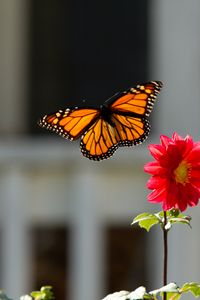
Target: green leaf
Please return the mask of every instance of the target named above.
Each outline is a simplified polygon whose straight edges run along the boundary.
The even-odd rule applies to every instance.
[[[200,283],[192,282],[190,283],[185,283],[180,290],[180,292],[190,292],[196,297],[200,297]]]
[[[128,291],[122,290],[123,291],[115,292],[113,293],[108,295],[101,300],[122,300],[127,299],[127,300],[130,298],[127,298],[130,293]]]
[[[189,292],[193,294],[196,298],[200,297],[200,284],[195,282],[190,282],[192,283],[185,283],[182,287],[181,289],[180,287],[177,294],[173,294],[169,293],[167,295],[167,300],[176,300],[180,299],[180,298],[183,293],[187,293]]]
[[[101,300],[142,300],[147,299],[152,300],[156,300],[156,298],[155,297],[151,295],[146,292],[146,288],[142,286],[131,292],[125,291],[116,292],[108,295],[104,298]]]
[[[129,294],[127,300],[142,300],[144,299],[155,300],[155,297],[150,294],[146,292],[146,288],[142,286],[138,288]]]
[[[170,283],[165,286],[161,287],[161,288],[150,292],[150,294],[155,295],[157,295],[159,293],[165,293],[163,292],[170,293],[179,293],[179,291],[178,286],[174,283]]]
[[[190,219],[187,218],[187,216],[184,217],[170,218],[170,222],[171,224],[180,223],[188,225],[191,229]]]
[[[144,299],[144,296],[146,292],[146,288],[142,286],[138,288],[134,291],[132,292],[128,295],[129,298],[127,299],[133,300],[137,300]]]
[[[167,300],[176,300],[180,299],[181,295],[180,293],[167,293]]]
[[[41,288],[40,291],[35,291],[31,292],[31,296],[36,300],[51,300],[55,298],[52,291],[51,292],[52,288],[51,286],[45,286]]]
[[[158,224],[160,221],[158,217],[154,214],[148,213],[143,213],[134,218],[133,222],[130,224],[133,225],[136,223],[138,223],[140,227],[146,229],[148,232],[152,226]]]
[[[10,298],[8,298],[6,294],[1,290],[0,291],[0,300],[13,300]]]
[[[183,214],[178,210],[173,209],[169,211],[167,211],[167,219],[169,223],[170,221],[171,225],[173,224],[180,223],[188,225],[191,227],[190,223],[191,219],[191,217]]]
[[[177,217],[180,215],[180,210],[178,209],[172,209],[168,211],[168,215],[170,216]]]
[[[165,230],[170,230],[172,226],[172,225],[180,223],[185,224],[191,227],[190,222],[192,217],[182,214],[179,210],[175,209],[170,209],[172,210],[166,211],[166,218],[167,216],[166,225],[165,223],[164,212],[162,211],[159,212],[154,214],[145,212],[135,217],[131,225],[133,225],[137,223],[140,227],[146,229],[148,232],[151,228],[151,227],[157,224],[160,224],[163,229],[164,223],[165,225]]]
[[[118,292],[108,295],[104,298],[101,300],[143,300],[147,299],[151,300],[155,300],[159,299],[155,296],[159,295],[163,298],[163,293],[167,293],[167,300],[179,300],[183,293],[191,292],[196,298],[200,296],[200,284],[195,282],[190,282],[192,283],[185,283],[180,289],[175,283],[171,283],[156,290],[154,290],[148,293],[146,292],[146,288],[142,286],[131,292],[126,291],[122,291]]]
[[[29,295],[24,295],[20,297],[20,300],[32,300],[33,298]]]

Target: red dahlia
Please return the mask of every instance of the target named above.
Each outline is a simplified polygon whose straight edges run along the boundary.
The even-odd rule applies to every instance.
[[[174,133],[171,139],[169,137],[162,135],[160,136],[161,144],[153,144],[149,146],[150,152],[156,161],[147,163],[144,167],[144,170],[152,176],[147,183],[147,187],[153,191],[148,196],[148,201],[154,203],[162,203],[163,210],[168,210],[172,208],[179,209],[182,211],[186,210],[187,206],[197,206],[200,196],[200,142],[193,142],[192,138],[188,134],[184,139],[176,133]]]

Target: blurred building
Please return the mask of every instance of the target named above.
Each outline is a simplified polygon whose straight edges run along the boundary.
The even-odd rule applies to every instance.
[[[144,285],[153,290],[162,285],[162,236],[160,231],[153,229],[149,234],[130,226],[133,217],[141,212],[161,209],[147,203],[146,199],[147,191],[145,185],[148,178],[143,171],[143,164],[152,159],[147,152],[147,143],[159,142],[159,134],[171,134],[176,131],[183,135],[191,134],[195,139],[199,139],[200,86],[200,4],[198,0],[189,1],[185,0],[119,1],[74,1],[0,0],[0,36],[1,40],[0,53],[0,104],[1,110],[0,131],[0,286],[13,298],[44,285],[53,285],[57,298],[99,300],[108,293],[123,289],[133,290],[139,285]],[[102,162],[92,162],[81,156],[77,143],[71,143],[56,136],[44,133],[36,124],[38,118],[47,113],[63,107],[80,104],[85,98],[88,105],[97,105],[116,92],[130,86],[134,83],[147,80],[163,80],[164,87],[152,114],[152,132],[147,142],[143,145],[135,148],[118,150],[113,158]],[[199,281],[200,273],[197,263],[200,249],[200,243],[198,229],[200,225],[199,208],[187,211],[192,217],[193,230],[178,225],[170,234],[169,265],[169,281],[175,281],[180,285],[186,281]]]

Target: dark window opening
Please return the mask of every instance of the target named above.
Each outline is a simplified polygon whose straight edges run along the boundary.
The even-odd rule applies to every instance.
[[[42,286],[49,285],[53,287],[53,291],[56,299],[66,299],[66,296],[69,296],[68,275],[68,244],[69,232],[66,228],[58,227],[37,227],[32,230],[33,252],[33,279],[34,277],[33,288],[35,290],[39,290]]]
[[[30,8],[30,104],[30,119],[29,129],[31,133],[45,133],[36,124],[37,120],[43,115],[60,109],[75,106],[79,106],[83,103],[88,106],[97,106],[114,94],[137,83],[148,80],[148,0],[134,1],[130,0],[120,1],[65,0],[61,1],[50,0],[46,1],[32,0]]]
[[[106,271],[107,293],[112,293],[117,291],[124,290],[132,291],[141,285],[148,286],[147,281],[147,271],[145,257],[146,259],[146,243],[145,232],[141,230],[128,227],[114,227],[114,226],[107,229],[107,247],[106,251],[107,255],[106,267]]]

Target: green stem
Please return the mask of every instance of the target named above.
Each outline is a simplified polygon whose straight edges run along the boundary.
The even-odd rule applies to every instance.
[[[163,276],[163,286],[167,285],[167,270],[168,254],[168,243],[167,236],[168,230],[165,229],[165,227],[167,223],[167,215],[166,211],[164,211],[164,215],[163,232],[164,249],[164,259]],[[166,300],[167,299],[167,295],[165,291],[163,295],[163,300]]]

